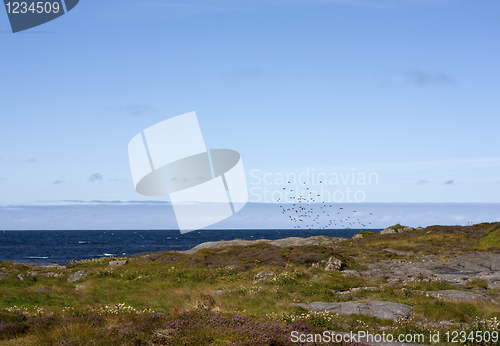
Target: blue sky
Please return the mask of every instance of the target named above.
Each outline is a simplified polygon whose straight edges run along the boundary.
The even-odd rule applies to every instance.
[[[313,172],[346,177],[375,174],[378,182],[370,184],[349,183],[323,186],[332,193],[345,190],[362,191],[363,203],[500,203],[500,157],[498,135],[500,124],[500,5],[498,1],[395,0],[389,1],[268,0],[264,1],[106,1],[86,0],[60,18],[24,32],[11,34],[5,10],[0,11],[0,205],[4,214],[14,207],[77,204],[92,201],[144,201],[152,199],[135,193],[130,173],[127,149],[128,141],[143,129],[168,118],[195,110],[208,148],[228,148],[240,151],[247,176],[251,202],[265,202],[263,188],[279,192],[283,185],[275,182],[281,176]],[[500,217],[492,211],[484,222]],[[31,218],[33,210],[26,207],[24,217]],[[264,174],[273,179],[271,184],[263,183]]]

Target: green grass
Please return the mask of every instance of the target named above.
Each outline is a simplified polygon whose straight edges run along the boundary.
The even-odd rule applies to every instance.
[[[374,232],[368,231],[363,231],[358,233],[359,234],[361,234],[364,238],[372,236],[379,234]]]
[[[480,245],[486,248],[493,247],[500,248],[500,228],[497,228],[489,233],[488,235],[480,239],[479,242]]]
[[[464,285],[468,288],[481,288],[486,289],[488,288],[488,284],[485,280],[481,279],[473,279],[475,280],[468,281],[466,285]]]
[[[398,223],[398,224],[388,227],[386,228],[392,229],[396,231],[400,229],[402,229],[408,226],[404,226]]]

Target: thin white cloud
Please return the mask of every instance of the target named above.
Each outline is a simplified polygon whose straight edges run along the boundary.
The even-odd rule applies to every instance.
[[[154,107],[146,103],[130,103],[126,108],[126,112],[128,115],[135,116],[140,116],[149,114],[154,113],[158,112],[157,111]]]
[[[239,83],[246,80],[249,80],[258,78],[264,75],[265,71],[259,68],[255,67],[249,67],[245,68],[242,68],[238,70],[231,72],[228,78],[229,82]]]
[[[97,181],[97,180],[102,181],[103,175],[99,173],[95,173],[93,174],[88,178],[88,182],[92,182]]]
[[[131,200],[127,201],[117,200],[83,200],[71,199],[73,200],[68,200],[46,201],[39,201],[37,202],[52,205],[59,205],[60,203],[69,204],[170,204],[170,201],[156,200]]]
[[[433,73],[417,69],[407,73],[407,76],[410,82],[419,86],[425,87],[426,86],[431,86],[452,85],[457,83],[454,78],[448,75],[441,72],[433,72]]]
[[[335,171],[350,170],[354,167],[357,172],[364,170],[365,171],[377,172],[388,171],[403,171],[410,170],[414,171],[429,170],[450,169],[473,168],[500,168],[500,158],[479,158],[475,159],[447,159],[432,161],[419,161],[397,162],[378,162],[363,164],[358,164],[346,166],[335,166],[330,168],[326,167],[315,167],[317,172],[321,170],[326,171]]]

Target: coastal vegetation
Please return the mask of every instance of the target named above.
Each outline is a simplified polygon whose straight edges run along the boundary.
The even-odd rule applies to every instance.
[[[268,242],[257,242],[243,246],[207,247],[193,253],[179,252],[146,253],[126,258],[101,258],[45,267],[19,262],[0,262],[0,345],[291,345],[290,332],[320,333],[324,330],[347,332],[363,330],[390,333],[424,333],[455,330],[500,332],[500,266],[493,268],[496,256],[500,256],[500,222],[464,226],[433,226],[384,235],[363,232],[361,238],[341,239],[320,245],[316,242],[300,245],[274,245]],[[359,313],[346,315],[330,311],[313,311],[304,306],[313,302],[343,303],[373,301],[392,302],[411,307],[412,313],[408,318],[383,318]],[[471,268],[453,272],[456,264],[466,258],[471,261]],[[500,342],[480,342],[469,340],[462,344],[500,345]],[[483,263],[490,271],[481,272],[472,270]],[[398,224],[391,229],[405,228]]]

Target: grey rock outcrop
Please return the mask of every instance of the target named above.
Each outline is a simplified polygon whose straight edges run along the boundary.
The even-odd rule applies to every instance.
[[[330,271],[338,271],[340,270],[342,266],[342,262],[340,260],[333,257],[330,257],[326,263],[325,266],[325,270]]]
[[[332,290],[332,293],[340,294],[341,295],[345,295],[361,291],[375,291],[380,289],[376,287],[355,287],[357,288],[352,288],[348,290],[344,291],[338,291]]]
[[[123,265],[129,262],[127,261],[129,260],[118,260],[116,261],[110,261],[109,264],[110,267],[118,267]]]
[[[45,288],[39,288],[35,291],[38,293],[51,293],[53,292],[49,289]]]
[[[42,273],[39,275],[46,277],[61,277],[65,275],[63,273],[49,272],[44,272],[46,273]]]
[[[252,284],[260,283],[259,282],[268,280],[274,277],[276,275],[272,272],[269,272],[264,271],[257,273],[253,278]]]
[[[81,270],[72,274],[68,277],[67,282],[71,283],[72,282],[80,280],[84,278],[88,275],[88,272],[85,270]]]
[[[326,311],[343,315],[359,314],[384,319],[389,319],[396,321],[402,318],[410,320],[412,317],[412,310],[411,306],[399,303],[384,301],[354,302],[349,302],[332,303],[322,302],[313,302],[309,304],[296,303],[292,306],[298,306],[306,309],[310,311]]]
[[[500,270],[496,271],[489,271],[481,272],[473,276],[472,279],[480,279],[484,280],[488,283],[488,287],[492,289],[500,289]]]
[[[396,230],[395,230],[391,228],[387,228],[383,230],[379,233],[382,235],[388,234],[392,234],[397,233]]]
[[[384,235],[385,234],[390,234],[399,233],[416,230],[412,227],[408,227],[402,226],[400,227],[396,225],[395,226],[391,226],[381,231],[380,234]]]
[[[216,290],[209,292],[209,295],[213,296],[217,296],[223,294],[224,292],[224,290]]]
[[[3,271],[0,271],[0,280],[6,280],[7,278],[7,277]]]
[[[76,285],[76,289],[77,291],[85,289],[87,286],[83,285]]]
[[[292,237],[274,240],[260,239],[254,241],[246,240],[239,240],[223,241],[225,240],[210,242],[205,242],[185,251],[177,251],[188,254],[194,254],[196,251],[204,249],[217,249],[229,246],[248,246],[263,243],[281,247],[311,245],[315,245],[330,246],[347,239],[343,238],[339,238],[320,236],[314,236],[308,238]]]
[[[359,272],[355,270],[345,270],[339,273],[343,276],[359,276],[357,277],[361,276]]]
[[[484,300],[495,304],[499,304],[495,300],[485,294],[476,293],[464,291],[454,290],[442,290],[438,291],[430,291],[425,295],[440,298],[446,300],[456,300],[463,301],[480,300]]]
[[[480,279],[485,281],[489,289],[500,289],[500,254],[474,251],[450,256],[445,259],[435,255],[426,255],[422,256],[414,254],[415,260],[403,259],[398,259],[384,260],[377,263],[365,263],[364,265],[369,270],[360,271],[360,275],[366,278],[371,279],[384,280],[390,283],[421,281],[433,282],[438,281],[446,282],[461,287],[465,287],[472,281]]]
[[[20,274],[16,276],[22,281],[24,281],[28,280],[28,277],[27,276],[23,274]]]
[[[409,257],[413,257],[414,255],[414,254],[410,252],[395,250],[396,249],[385,248],[387,249],[383,249],[383,251],[395,254],[400,256]]]

